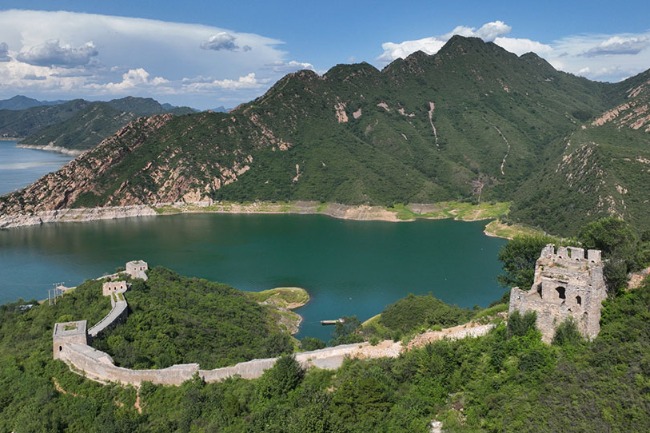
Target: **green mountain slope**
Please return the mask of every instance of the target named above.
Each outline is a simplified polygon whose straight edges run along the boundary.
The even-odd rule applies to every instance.
[[[113,134],[118,130],[140,116],[147,116],[169,112],[178,115],[190,113],[194,111],[186,107],[172,107],[167,109],[151,98],[143,98],[128,97],[110,101],[105,103],[101,102],[91,104],[66,120],[43,128],[23,139],[21,143],[38,146],[44,146],[51,145],[77,151],[82,151],[94,147],[107,137]]]
[[[17,95],[13,97],[5,100],[0,100],[0,110],[22,110],[34,107],[43,106],[56,105],[61,103],[65,101],[41,101],[21,95]]]
[[[70,101],[56,105],[50,106],[41,105],[22,110],[16,110],[6,109],[0,110],[0,136],[11,137],[25,137],[37,130],[58,123],[63,122],[69,119],[81,110],[86,109],[91,103],[80,99]]]
[[[453,199],[469,201],[516,199],[527,210],[527,199],[541,192],[534,188],[554,167],[563,156],[567,137],[584,134],[604,134],[605,127],[589,126],[589,121],[628,99],[625,88],[643,83],[643,79],[615,85],[598,83],[557,71],[535,54],[518,56],[475,38],[454,37],[434,56],[418,52],[379,71],[366,63],[336,66],[322,76],[308,70],[290,74],[276,83],[265,95],[228,113],[200,113],[173,118],[157,117],[148,122],[136,121],[72,164],[23,192],[0,200],[0,212],[18,212],[77,207],[219,199],[236,200],[316,200],[349,203],[392,204],[398,202],[431,202]],[[513,212],[513,219],[538,223],[532,212]],[[542,221],[540,225],[566,231],[569,225]],[[572,202],[584,215],[587,203]],[[633,129],[633,133],[643,137],[645,132]],[[630,215],[639,213],[638,207],[630,210]],[[643,145],[631,136],[634,145]],[[607,177],[607,187],[615,187]],[[554,206],[551,201],[537,204]]]
[[[530,178],[515,195],[511,216],[554,232],[572,234],[586,221],[609,215],[616,215],[644,230],[650,230],[650,216],[648,209],[650,198],[647,188],[650,182],[650,71],[637,76],[618,84],[612,93],[621,103],[591,121],[586,123],[563,139],[556,142],[553,146],[562,150],[551,157],[541,170]]]

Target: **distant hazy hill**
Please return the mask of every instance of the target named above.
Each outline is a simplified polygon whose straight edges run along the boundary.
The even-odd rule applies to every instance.
[[[39,106],[44,106],[57,105],[62,103],[66,101],[41,101],[31,98],[20,95],[18,95],[8,99],[4,100],[0,100],[0,110],[22,110]]]
[[[18,101],[13,107],[18,107],[21,101],[26,105],[37,104],[28,108],[22,109],[17,108],[0,110],[0,136],[15,137],[23,137],[22,143],[40,146],[52,145],[77,150],[84,150],[94,146],[137,117],[163,113],[186,114],[195,111],[186,107],[163,106],[151,98],[142,98],[128,97],[107,102],[92,102],[81,100],[46,103],[32,99],[18,96],[2,102]]]
[[[42,128],[24,138],[21,142],[25,144],[40,146],[52,145],[80,151],[92,148],[130,122],[138,117],[164,113],[171,113],[177,115],[192,113],[195,111],[187,107],[174,107],[170,105],[164,106],[150,98],[143,98],[127,97],[106,102],[98,102],[92,103],[65,120]]]
[[[394,62],[381,71],[368,64],[338,65],[322,76],[308,70],[287,75],[261,97],[228,113],[198,113],[180,117],[160,116],[137,120],[56,174],[51,175],[23,192],[4,199],[0,212],[16,212],[65,207],[119,205],[201,199],[262,200],[306,199],[350,203],[392,204],[398,202],[431,202],[453,199],[472,201],[514,200],[513,218],[561,233],[572,233],[579,224],[605,213],[621,215],[641,227],[650,228],[650,219],[642,209],[650,196],[640,185],[646,184],[648,131],[642,115],[632,123],[632,113],[642,113],[648,107],[648,73],[615,84],[597,83],[555,70],[550,64],[532,53],[517,57],[492,43],[455,36],[434,56],[418,52]],[[619,120],[595,121],[614,108]]]

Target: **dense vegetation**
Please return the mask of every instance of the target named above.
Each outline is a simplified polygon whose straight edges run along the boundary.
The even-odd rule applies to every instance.
[[[281,332],[274,320],[275,316],[240,292],[228,286],[201,279],[183,277],[165,268],[155,268],[148,272],[149,281],[135,280],[127,295],[130,313],[125,323],[116,327],[93,342],[94,346],[110,354],[118,365],[130,368],[163,368],[176,364],[197,362],[206,370],[256,358],[270,357],[294,350],[289,335]]]
[[[470,310],[447,304],[431,295],[416,295],[410,294],[385,308],[376,323],[370,322],[363,331],[367,336],[399,340],[404,337],[433,328],[451,327],[469,321],[475,313]]]
[[[205,384],[196,379],[176,388],[145,384],[140,390],[137,412],[135,388],[96,384],[70,372],[63,363],[51,360],[51,323],[69,316],[98,319],[106,309],[97,297],[98,282],[89,282],[54,307],[39,306],[23,311],[16,303],[0,307],[0,430],[22,432],[210,432],[366,432],[370,431],[427,432],[431,419],[443,420],[446,432],[554,432],[561,431],[582,432],[605,431],[645,432],[650,429],[648,394],[650,390],[650,281],[636,291],[626,292],[606,302],[600,335],[590,344],[578,338],[568,325],[552,346],[541,343],[539,334],[526,316],[499,327],[485,338],[452,342],[443,341],[407,353],[397,359],[347,361],[341,369],[335,372],[316,370],[304,371],[288,356],[258,380],[231,379],[219,384]]]

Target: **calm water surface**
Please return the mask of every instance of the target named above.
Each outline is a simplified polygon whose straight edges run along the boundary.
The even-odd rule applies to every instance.
[[[73,158],[71,156],[50,152],[38,150],[16,148],[16,141],[0,141],[0,195],[8,193],[25,187],[42,176],[50,172],[55,171]]]
[[[297,311],[305,318],[299,336],[308,335],[328,339],[332,328],[320,326],[319,321],[353,314],[364,320],[380,312],[385,306],[410,293],[422,294],[430,292],[445,301],[463,306],[485,305],[501,296],[502,290],[494,279],[501,270],[496,255],[504,240],[483,236],[484,222],[466,223],[447,220],[400,223],[344,221],[318,215],[243,215],[187,214],[181,215],[83,223],[56,224],[0,231],[0,304],[22,297],[44,299],[53,283],[62,282],[73,286],[86,279],[110,273],[130,259],[145,259],[151,266],[162,265],[183,274],[224,282],[240,289],[257,291],[280,286],[299,286],[308,290],[312,298],[309,304]]]
[[[297,286],[307,288],[312,298],[311,303],[297,311],[305,318],[299,336],[308,335],[328,339],[333,328],[320,326],[319,321],[353,314],[364,320],[380,312],[384,307],[409,293],[423,294],[430,292],[445,301],[463,306],[485,305],[501,296],[502,290],[496,283],[495,276],[501,271],[496,254],[505,241],[484,236],[482,232],[484,223],[464,223],[446,220],[408,223],[362,222],[338,220],[318,215],[226,215],[204,214],[171,216],[73,224],[57,224],[0,231],[0,303],[23,299],[44,299],[54,283],[63,282],[69,286],[109,273],[131,259],[145,259],[151,266],[162,265],[184,274],[224,282],[242,290],[261,290],[281,286]],[[71,157],[54,153],[15,147],[15,142],[0,141],[0,195],[21,188],[47,173],[62,167]]]

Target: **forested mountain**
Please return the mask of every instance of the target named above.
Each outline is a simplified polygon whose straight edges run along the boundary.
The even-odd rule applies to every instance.
[[[649,197],[640,186],[647,182],[647,131],[648,72],[616,84],[599,83],[560,72],[535,54],[515,55],[480,39],[455,36],[435,56],[418,52],[394,62],[381,71],[368,64],[337,65],[322,76],[310,71],[300,71],[283,77],[265,95],[228,113],[198,113],[181,117],[161,116],[135,121],[79,159],[22,192],[6,197],[0,203],[0,212],[18,213],[61,208],[152,203],[206,198],[236,200],[316,200],[356,204],[423,203],[454,199],[470,201],[514,201],[511,218],[564,234],[572,234],[580,224],[608,213],[622,216],[644,229],[650,229],[650,220],[641,209]]]
[[[44,106],[57,105],[66,101],[41,101],[21,95],[17,95],[13,97],[5,100],[0,100],[0,110],[22,110],[34,107],[40,106]]]
[[[29,107],[24,109],[14,108],[0,109],[0,136],[21,138],[21,143],[38,146],[55,146],[80,151],[96,146],[104,139],[138,117],[164,113],[187,114],[195,111],[186,107],[174,107],[167,104],[163,105],[150,98],[127,97],[106,102],[91,102],[83,100],[76,100],[56,103],[44,103],[28,98],[16,97],[2,102],[7,102],[20,98],[19,101],[27,100]]]

